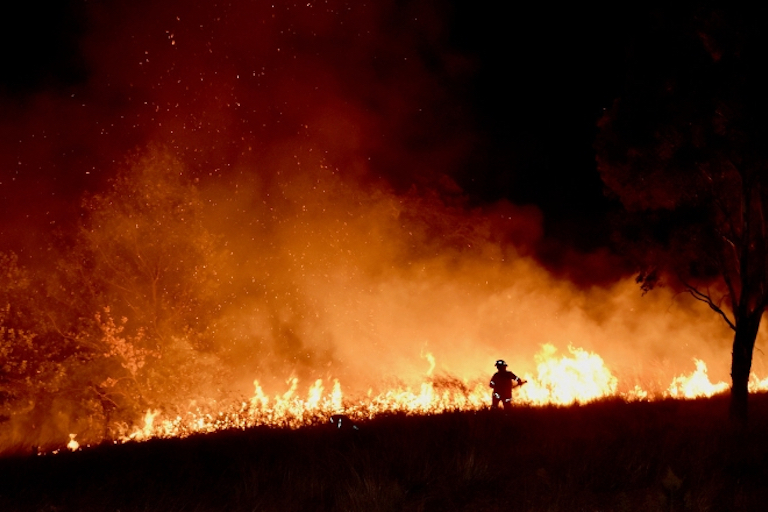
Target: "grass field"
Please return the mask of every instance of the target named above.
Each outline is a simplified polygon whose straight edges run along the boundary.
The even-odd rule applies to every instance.
[[[579,406],[539,408],[518,407],[509,414],[494,411],[460,412],[429,416],[389,415],[359,425],[359,430],[336,430],[329,425],[292,430],[262,428],[148,442],[94,447],[73,453],[39,456],[7,456],[0,459],[0,511],[15,511],[162,511],[166,512],[241,511],[753,511],[768,510],[768,395],[752,396],[750,424],[746,430],[734,431],[727,422],[727,397],[696,400],[629,403],[613,400]]]

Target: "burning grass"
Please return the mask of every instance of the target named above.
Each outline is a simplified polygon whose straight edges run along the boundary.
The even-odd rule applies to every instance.
[[[750,428],[737,434],[726,424],[727,399],[722,395],[706,399],[626,403],[618,398],[567,407],[517,407],[510,415],[486,410],[425,415],[385,414],[359,423],[359,430],[334,429],[330,424],[297,429],[261,427],[118,445],[103,445],[86,450],[55,455],[6,457],[0,460],[0,509],[6,511],[172,511],[246,510],[283,511],[328,510],[405,511],[454,510],[666,510],[761,510],[768,496],[764,483],[768,474],[768,443],[764,435],[768,422],[768,394],[753,395]]]
[[[334,378],[332,387],[326,388],[324,381],[318,378],[305,393],[301,392],[298,378],[289,378],[287,391],[269,397],[258,382],[254,381],[255,393],[249,398],[232,399],[227,401],[205,400],[195,401],[187,411],[148,409],[135,423],[117,422],[108,425],[102,434],[94,436],[93,429],[70,432],[66,448],[76,450],[110,441],[117,443],[138,442],[156,438],[184,438],[194,435],[234,429],[242,430],[260,426],[296,429],[326,423],[329,417],[343,415],[354,421],[364,421],[388,414],[433,415],[451,412],[476,412],[488,407],[488,387],[485,381],[466,382],[448,375],[431,375],[435,359],[427,355],[433,365],[420,385],[413,387],[397,384],[376,394],[370,388],[367,395],[349,396],[343,394],[339,380]],[[728,389],[727,383],[710,383],[705,362],[696,360],[696,371],[688,375],[678,375],[666,389],[623,386],[623,390],[618,389],[618,379],[614,377],[598,355],[571,348],[572,357],[551,357],[552,346],[544,346],[540,359],[537,378],[524,373],[526,385],[515,388],[515,403],[529,406],[565,406],[609,399],[628,401],[653,401],[674,398],[690,399],[713,396]],[[0,449],[1,456],[14,448],[38,453],[56,453],[62,449],[65,436],[46,443],[29,442],[30,436],[21,435],[12,443],[7,442]],[[754,374],[749,386],[753,393],[766,391],[768,379],[759,380]]]

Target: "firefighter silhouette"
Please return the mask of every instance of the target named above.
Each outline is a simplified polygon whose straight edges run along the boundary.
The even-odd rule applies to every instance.
[[[500,402],[505,410],[511,409],[512,405],[512,389],[527,382],[522,380],[513,373],[507,370],[507,363],[503,360],[497,360],[495,364],[497,371],[493,376],[490,382],[490,386],[493,390],[492,395],[492,409],[498,409]]]

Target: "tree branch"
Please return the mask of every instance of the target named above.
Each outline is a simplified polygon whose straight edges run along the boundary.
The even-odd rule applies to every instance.
[[[709,295],[702,292],[678,276],[678,277],[687,290],[690,295],[696,299],[707,304],[710,308],[721,316],[731,329],[735,331],[736,329],[734,322],[729,319],[727,315],[712,299]]]

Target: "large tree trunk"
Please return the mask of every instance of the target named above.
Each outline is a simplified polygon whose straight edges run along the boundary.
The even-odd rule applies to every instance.
[[[730,419],[741,426],[746,425],[748,416],[748,385],[751,368],[754,347],[762,315],[762,310],[746,314],[741,318],[736,318],[736,329],[733,344],[731,377],[732,381],[730,411]]]

